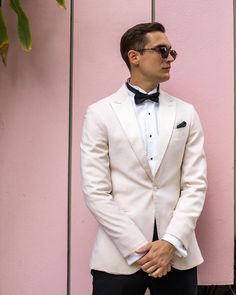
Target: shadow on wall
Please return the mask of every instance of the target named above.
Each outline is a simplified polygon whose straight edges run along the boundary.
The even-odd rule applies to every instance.
[[[235,283],[233,286],[229,285],[225,286],[199,286],[198,289],[198,295],[235,295],[236,290]]]
[[[234,247],[234,283],[233,285],[215,286],[214,285],[210,286],[199,286],[198,289],[198,295],[236,295],[236,242],[235,244],[236,240],[235,238]]]

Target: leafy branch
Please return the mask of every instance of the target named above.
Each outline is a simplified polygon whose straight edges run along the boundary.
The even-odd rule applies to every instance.
[[[29,52],[32,48],[32,37],[30,29],[30,25],[29,20],[21,5],[20,0],[0,0],[0,55],[3,63],[6,65],[7,61],[7,57],[9,46],[9,40],[7,28],[4,18],[2,9],[3,5],[3,2],[8,2],[10,8],[16,13],[18,20],[17,28],[19,40],[22,48],[23,50]],[[65,9],[65,0],[56,0],[56,1],[60,7]]]

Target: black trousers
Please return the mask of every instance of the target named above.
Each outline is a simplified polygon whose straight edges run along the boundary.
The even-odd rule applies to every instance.
[[[93,295],[144,295],[146,290],[149,288],[151,295],[197,295],[197,268],[196,267],[186,270],[179,270],[172,268],[170,272],[168,272],[166,276],[159,278],[148,277],[150,276],[142,270],[130,275],[115,275],[107,273],[102,271],[92,270],[91,273],[93,276]],[[154,223],[153,241],[158,240],[158,237],[156,223],[155,221]]]
[[[92,270],[91,272],[93,276],[93,295],[144,295],[146,290],[149,289],[151,295],[197,295],[197,271],[196,267],[188,270],[178,270],[173,268],[167,275],[161,278],[157,278],[149,277],[144,271],[140,270],[134,274],[128,275],[115,275],[100,271]]]

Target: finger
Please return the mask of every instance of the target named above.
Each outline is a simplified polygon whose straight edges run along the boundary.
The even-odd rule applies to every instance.
[[[147,263],[149,261],[146,259],[142,258],[137,261],[140,266],[143,267],[143,265]]]
[[[167,275],[168,271],[166,267],[165,269],[162,270],[162,272],[158,273],[157,274],[158,277],[162,277],[166,275]]]
[[[151,274],[155,271],[157,270],[158,266],[154,265],[148,268],[144,268],[146,269],[142,268],[143,270],[144,271],[149,274]]]
[[[156,270],[159,266],[159,264],[154,261],[149,261],[145,263],[141,266],[144,271],[145,271],[151,267],[154,267]]]
[[[155,278],[158,278],[156,277],[161,278],[163,275],[164,277],[167,273],[167,268],[161,267],[159,268],[155,271],[152,273],[148,275],[151,276]]]
[[[134,252],[138,253],[143,253],[149,251],[151,247],[151,243],[146,244],[145,246],[141,247]]]
[[[162,276],[164,276],[168,273],[167,268],[166,270],[162,272]]]
[[[149,254],[148,256],[148,252],[147,254],[143,256],[143,257],[138,260],[138,262],[141,266],[147,263],[152,261],[152,258]]]

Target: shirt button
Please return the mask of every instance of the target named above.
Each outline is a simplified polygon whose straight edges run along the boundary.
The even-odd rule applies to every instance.
[[[153,135],[148,136],[151,138],[152,136]]]
[[[151,160],[153,160],[152,156],[150,159]]]
[[[151,115],[150,111],[149,113],[148,111],[148,115]]]

